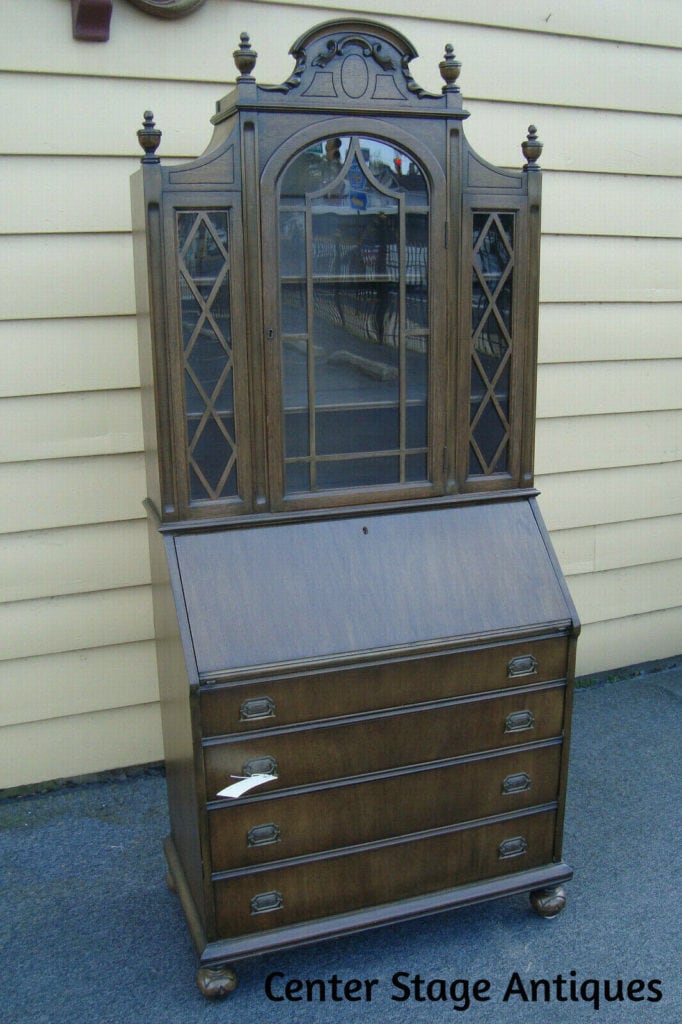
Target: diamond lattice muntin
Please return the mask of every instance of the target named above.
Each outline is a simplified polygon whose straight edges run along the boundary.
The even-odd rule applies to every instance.
[[[507,471],[510,431],[509,406],[510,365],[512,353],[513,214],[493,213],[475,213],[473,220],[473,247],[471,350],[469,474],[474,475],[488,475]]]
[[[178,212],[178,255],[188,452],[191,500],[196,501],[233,497],[237,494],[237,452],[235,426],[229,283],[229,257],[227,211],[202,211]]]

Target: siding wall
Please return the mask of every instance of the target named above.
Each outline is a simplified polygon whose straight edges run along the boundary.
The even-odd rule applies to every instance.
[[[261,56],[255,72],[261,82],[285,80],[293,65],[285,50],[300,33],[348,8],[305,1],[293,4],[212,0],[191,17],[173,23],[152,18],[117,0],[107,45],[72,41],[69,5],[60,0],[0,1],[3,100],[0,169],[3,284],[0,304],[0,786],[12,786],[161,759],[146,533],[140,502],[144,496],[128,182],[138,160],[135,132],[149,106],[164,132],[160,154],[166,159],[195,157],[208,143],[212,108],[233,75],[232,51],[246,28]],[[413,41],[421,56],[411,66],[417,82],[435,91],[441,87],[437,67],[445,43],[452,42],[463,67],[460,82],[471,117],[465,129],[481,155],[495,163],[520,166],[519,143],[533,121],[545,143],[537,466],[541,503],[584,624],[577,671],[582,674],[676,654],[682,649],[682,272],[681,85],[682,9],[677,0],[607,3],[579,0],[501,4],[495,0],[430,0],[427,18],[415,18],[410,0],[356,0],[353,11],[386,20]]]

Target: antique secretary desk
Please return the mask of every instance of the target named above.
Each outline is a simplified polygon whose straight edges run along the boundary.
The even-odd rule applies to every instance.
[[[197,981],[206,995],[223,994],[235,986],[234,961],[257,954],[525,890],[545,917],[559,913],[571,870],[561,859],[561,843],[577,618],[535,501],[533,455],[540,216],[539,142],[532,126],[522,147],[527,164],[519,171],[492,167],[472,151],[464,137],[458,63],[449,45],[439,66],[445,85],[437,96],[420,89],[409,70],[415,50],[401,34],[373,22],[351,20],[319,25],[294,43],[292,76],[280,87],[256,84],[256,55],[245,33],[235,54],[237,87],[216,105],[213,140],[204,154],[189,164],[162,166],[155,154],[161,136],[148,112],[138,135],[145,154],[132,186],[155,617],[171,823],[166,849],[170,883],[179,895],[200,960]]]

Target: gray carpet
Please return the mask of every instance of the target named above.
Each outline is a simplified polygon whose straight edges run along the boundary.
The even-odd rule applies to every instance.
[[[680,979],[680,780],[682,666],[626,680],[577,690],[564,852],[575,873],[566,910],[554,921],[543,921],[530,911],[525,897],[515,897],[240,964],[238,990],[223,1003],[206,1002],[194,986],[195,958],[176,898],[165,889],[161,845],[167,829],[164,780],[159,769],[0,801],[0,1019],[9,1024],[182,1024],[217,1020],[240,1024],[321,1024],[328,1021],[425,1022],[466,1019],[497,1024],[565,1021],[682,1022],[682,985]],[[282,999],[286,980],[375,979],[370,999],[333,999],[332,986],[326,985],[326,1002]],[[278,1001],[267,999],[266,978],[278,971],[272,994]]]

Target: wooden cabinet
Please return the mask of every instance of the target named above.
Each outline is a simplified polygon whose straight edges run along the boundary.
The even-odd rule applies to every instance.
[[[149,112],[138,135],[146,154],[132,188],[155,617],[172,834],[166,845],[171,883],[178,890],[200,959],[198,981],[205,994],[223,994],[234,986],[233,962],[262,952],[524,890],[545,916],[558,912],[571,871],[561,858],[561,840],[577,618],[538,509],[533,481],[541,146],[532,126],[523,145],[526,167],[518,171],[495,168],[476,155],[465,140],[458,64],[449,46],[441,62],[442,94],[428,95],[410,76],[411,44],[399,34],[376,23],[353,20],[319,25],[293,44],[293,74],[282,86],[258,86],[253,74],[256,56],[245,34],[236,52],[237,87],[216,105],[213,139],[203,156],[187,164],[163,166],[155,154],[161,137]],[[255,784],[237,797],[219,795],[241,776]]]

